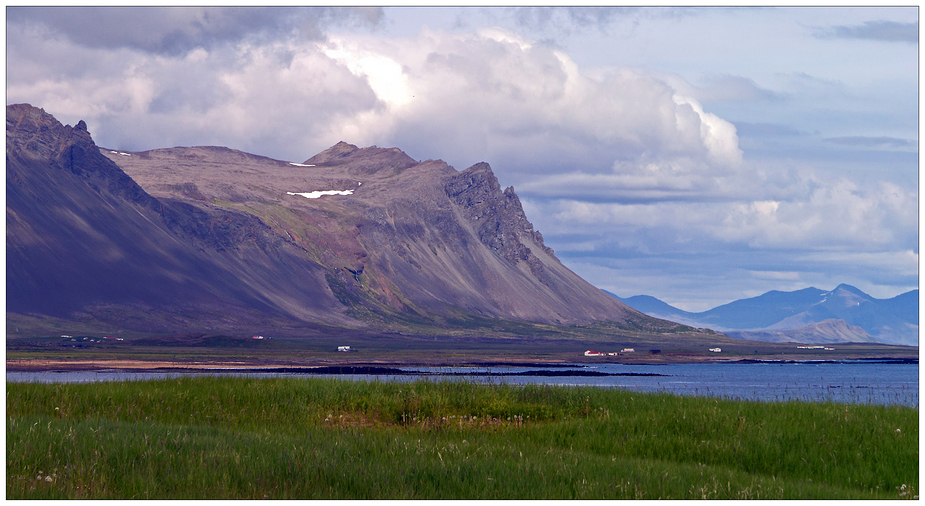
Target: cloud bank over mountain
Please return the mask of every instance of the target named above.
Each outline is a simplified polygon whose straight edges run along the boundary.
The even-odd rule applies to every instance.
[[[650,293],[684,308],[700,309],[770,290],[849,282],[878,297],[889,297],[917,286],[917,39],[909,39],[910,27],[918,28],[914,9],[811,9],[307,8],[9,8],[7,103],[29,102],[67,122],[88,121],[100,145],[129,151],[181,145],[221,145],[296,162],[342,140],[358,145],[400,146],[416,159],[443,158],[457,169],[488,160],[504,185],[515,185],[529,215],[569,266],[603,288],[620,293]]]
[[[57,74],[28,83],[10,85],[11,97],[39,96],[49,109],[89,120],[106,119],[100,134],[109,140],[129,124],[141,125],[143,134],[115,140],[124,149],[174,142],[208,143],[231,138],[245,148],[300,158],[314,143],[321,147],[347,137],[361,144],[390,143],[407,138],[416,146],[443,146],[452,157],[469,157],[474,150],[520,158],[528,152],[537,171],[558,171],[566,163],[587,167],[609,166],[616,161],[633,168],[644,160],[650,169],[693,171],[709,166],[732,168],[742,160],[734,127],[650,72],[621,68],[594,75],[581,70],[567,54],[496,28],[460,35],[426,30],[415,36],[385,41],[377,36],[330,36],[322,40],[307,38],[255,42],[245,38],[226,44],[198,45],[175,55],[172,49],[149,51],[169,41],[88,41],[86,46],[73,44],[68,36],[50,44],[28,44],[49,47],[49,52],[21,52],[23,57],[89,62]],[[20,69],[30,64],[17,59],[12,65]],[[34,36],[55,36],[47,31],[33,31]],[[184,36],[184,40],[205,36],[201,33]],[[76,100],[78,90],[84,92],[85,101]]]

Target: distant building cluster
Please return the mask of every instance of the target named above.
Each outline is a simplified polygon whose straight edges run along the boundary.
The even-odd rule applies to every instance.
[[[827,347],[819,345],[798,345],[797,348],[800,349],[821,349],[829,351],[834,351],[834,347]]]
[[[601,352],[592,350],[588,350],[584,352],[584,356],[619,356],[622,354],[635,352],[634,348],[624,348],[619,352]]]
[[[592,357],[593,356],[621,356],[621,355],[635,352],[635,348],[624,348],[619,352],[604,352],[591,350],[587,350],[584,352],[584,356]],[[648,351],[648,355],[657,355],[661,354],[661,350],[657,349],[652,349]],[[709,351],[715,353],[721,353],[722,349],[718,347],[714,348],[709,348]],[[824,348],[828,350],[832,348]]]
[[[97,344],[106,342],[119,341],[124,341],[124,338],[111,336],[98,337],[86,336],[75,336],[63,334],[60,337],[66,342],[61,345],[66,346],[82,348],[91,343]],[[72,345],[66,343],[76,343]]]

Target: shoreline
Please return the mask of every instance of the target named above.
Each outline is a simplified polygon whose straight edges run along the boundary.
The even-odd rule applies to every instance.
[[[7,359],[6,372],[84,372],[111,370],[134,372],[295,372],[307,374],[407,374],[399,367],[444,367],[448,368],[467,367],[524,367],[539,368],[586,367],[601,364],[639,365],[696,364],[802,364],[845,363],[918,364],[918,358],[900,357],[830,357],[821,358],[783,357],[776,359],[758,359],[743,357],[677,357],[651,356],[626,360],[594,361],[580,360],[568,361],[559,359],[541,360],[532,359],[516,360],[459,360],[452,362],[436,360],[431,361],[387,359],[373,360],[358,360],[329,358],[294,360],[269,360],[265,359],[233,360],[212,359],[204,360],[84,359]],[[323,372],[338,370],[358,370],[363,369],[375,372]]]

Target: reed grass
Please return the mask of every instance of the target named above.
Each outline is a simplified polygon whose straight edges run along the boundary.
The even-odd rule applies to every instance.
[[[907,407],[794,402],[763,403],[584,387],[482,385],[464,382],[391,383],[330,379],[197,377],[150,381],[77,384],[7,383],[7,498],[14,499],[559,499],[706,498],[711,499],[912,498],[918,495],[918,411]]]

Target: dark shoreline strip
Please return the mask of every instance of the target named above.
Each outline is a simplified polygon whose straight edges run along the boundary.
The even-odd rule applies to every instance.
[[[752,359],[742,359],[726,362],[734,364],[856,364],[860,363],[873,364],[918,364],[920,360],[913,358],[887,358],[872,358],[850,359],[840,360],[836,359],[814,360],[774,360]]]
[[[325,366],[321,367],[291,367],[248,369],[235,369],[234,372],[261,373],[287,373],[313,375],[381,375],[404,376],[488,376],[492,377],[503,376],[575,377],[654,376],[670,376],[665,374],[647,373],[606,373],[598,371],[580,370],[533,370],[518,372],[494,372],[484,371],[462,372],[441,372],[411,371],[387,367],[355,366]]]

